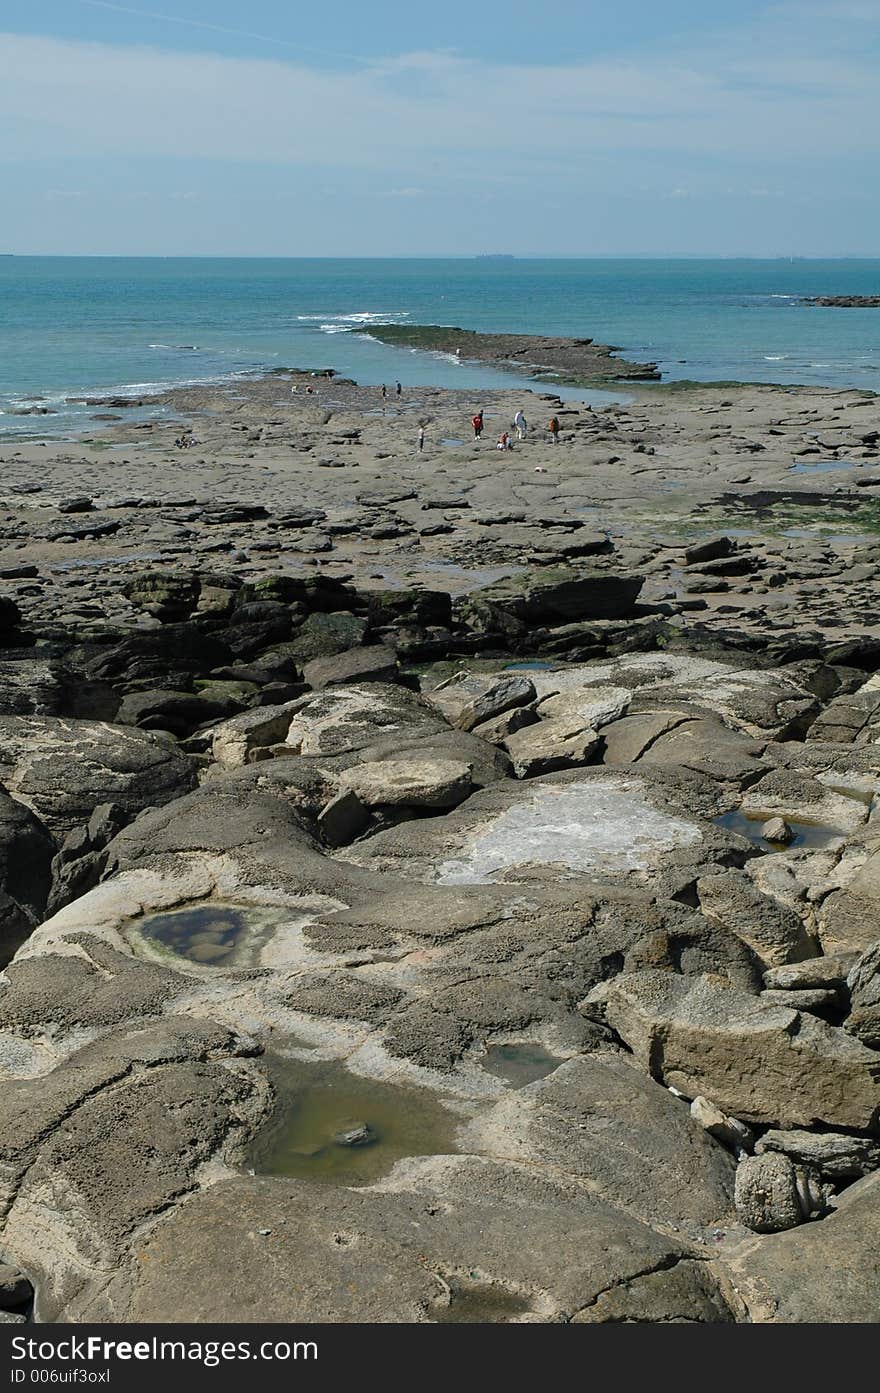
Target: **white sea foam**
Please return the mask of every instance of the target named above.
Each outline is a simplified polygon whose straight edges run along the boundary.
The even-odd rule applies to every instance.
[[[296,317],[298,322],[315,324],[321,332],[329,335],[349,332],[355,328],[367,328],[371,325],[398,321],[408,318],[409,311],[391,311],[387,312],[371,311],[359,311],[340,314],[328,314],[300,315]]]

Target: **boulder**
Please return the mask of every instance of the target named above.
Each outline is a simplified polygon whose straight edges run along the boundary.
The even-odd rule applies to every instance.
[[[805,959],[797,962],[771,968],[764,973],[763,981],[766,988],[775,990],[838,989],[846,985],[848,974],[857,961],[858,953],[849,952]]]
[[[632,697],[632,692],[626,688],[610,686],[599,686],[561,692],[540,699],[538,713],[541,719],[563,719],[581,721],[581,729],[598,729],[618,720],[625,715]]]
[[[823,949],[829,954],[855,950],[861,953],[869,952],[877,940],[880,921],[880,849],[873,851],[854,874],[850,874],[844,887],[828,894],[817,907],[816,914],[818,929]]]
[[[807,931],[799,915],[791,908],[761,892],[745,872],[732,869],[703,876],[696,883],[702,913],[709,920],[723,925],[747,943],[764,969],[815,957],[816,944]]]
[[[880,1057],[841,1030],[784,1007],[770,1006],[710,976],[684,978],[662,971],[643,971],[619,976],[593,989],[580,1008],[590,1013],[598,1010],[654,1077],[692,1098],[703,1094],[725,1112],[748,1122],[793,1127],[821,1124],[865,1130],[876,1130],[880,1113]]]
[[[798,1129],[768,1129],[755,1146],[756,1153],[775,1152],[783,1153],[797,1163],[811,1167],[823,1175],[837,1180],[863,1176],[880,1168],[880,1143],[869,1138],[834,1132],[815,1132]]]
[[[880,1174],[858,1181],[834,1201],[834,1212],[817,1224],[808,1224],[770,1238],[752,1238],[721,1257],[722,1268],[732,1280],[752,1322],[796,1324],[863,1323],[875,1325],[880,1304],[880,1272],[876,1259],[880,1236]]]
[[[848,1032],[874,1049],[880,1049],[880,940],[860,957],[853,967],[848,978],[851,1000],[851,1011],[843,1025]]]
[[[506,738],[503,745],[510,757],[517,777],[526,778],[588,763],[599,749],[601,741],[595,730],[583,726],[579,718],[556,717],[521,729]]]
[[[737,1216],[745,1227],[760,1233],[774,1233],[795,1227],[807,1219],[814,1210],[822,1207],[822,1193],[811,1183],[809,1174],[801,1168],[797,1168],[785,1154],[775,1152],[744,1157],[737,1168],[735,1194]]]
[[[367,631],[367,621],[363,617],[346,612],[328,613],[317,612],[307,616],[291,642],[291,652],[302,662],[335,655],[363,644]]]
[[[369,645],[352,649],[329,657],[317,658],[305,664],[303,671],[304,680],[316,691],[335,685],[374,682],[394,682],[399,674],[395,651],[386,645]]]
[[[118,724],[135,726],[145,730],[166,730],[179,737],[185,737],[198,728],[220,718],[226,717],[241,709],[241,702],[229,697],[211,696],[204,690],[192,693],[151,689],[127,694],[121,702],[115,718]]]
[[[464,731],[469,731],[509,710],[534,702],[536,695],[535,687],[529,679],[521,675],[460,673],[425,694],[427,699],[445,718],[450,724]]]
[[[576,1312],[570,1323],[705,1323],[710,1324],[735,1323],[736,1319],[715,1278],[704,1261],[682,1260],[669,1269],[647,1273],[606,1290],[590,1305]]]
[[[197,576],[190,572],[169,572],[153,571],[135,576],[123,585],[123,592],[135,607],[142,609],[163,621],[175,621],[186,618],[193,612],[199,599],[200,586]]]
[[[471,768],[469,764],[454,760],[403,758],[357,764],[339,777],[341,790],[354,793],[365,807],[398,806],[442,809],[457,806],[472,792]]]
[[[496,607],[528,625],[555,625],[572,620],[624,618],[632,614],[643,582],[641,577],[620,575],[599,570],[588,572],[559,567],[548,567],[502,579],[480,590],[480,602]]]
[[[192,763],[166,738],[147,732],[105,723],[46,717],[4,717],[0,719],[0,774],[9,792],[29,807],[55,836],[64,835],[76,825],[87,821],[97,804],[113,801],[130,816],[149,806],[163,805],[189,791],[196,784]]]
[[[508,1094],[464,1129],[460,1141],[469,1149],[529,1165],[542,1164],[587,1184],[593,1194],[648,1223],[676,1224],[693,1231],[731,1216],[735,1165],[730,1155],[690,1117],[687,1107],[622,1057],[611,1054],[572,1058],[543,1079]]]
[[[4,965],[43,917],[52,881],[52,860],[57,849],[54,839],[30,809],[0,789],[0,966]]]

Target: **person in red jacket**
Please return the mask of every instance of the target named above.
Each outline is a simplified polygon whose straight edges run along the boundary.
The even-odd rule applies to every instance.
[[[479,412],[472,417],[472,423],[475,439],[480,438],[483,428],[483,408]]]
[[[548,424],[548,430],[550,433],[553,440],[554,444],[558,444],[559,438],[560,425],[557,417],[554,415]]]

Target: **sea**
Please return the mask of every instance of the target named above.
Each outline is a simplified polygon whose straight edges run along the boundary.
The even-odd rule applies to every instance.
[[[364,384],[438,385],[473,390],[522,385],[523,377],[449,356],[382,345],[368,334],[373,323],[442,324],[470,329],[587,337],[613,345],[627,358],[658,363],[664,380],[737,381],[880,390],[880,309],[829,309],[803,303],[812,294],[880,294],[880,260],[742,259],[522,259],[497,256],[451,259],[351,259],[54,258],[0,255],[0,435],[82,435],[96,410],[67,398],[103,394],[136,395],[147,400],[142,415],[160,413],[148,400],[176,384],[223,383],[280,368],[333,369]],[[623,386],[619,394],[566,388],[561,394],[597,403],[627,398]],[[52,414],[21,414],[36,406]]]

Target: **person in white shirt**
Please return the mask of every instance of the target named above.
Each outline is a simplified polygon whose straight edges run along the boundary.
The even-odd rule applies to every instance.
[[[519,409],[514,418],[514,424],[516,428],[517,434],[519,440],[524,440],[526,436],[527,424],[523,411]]]

